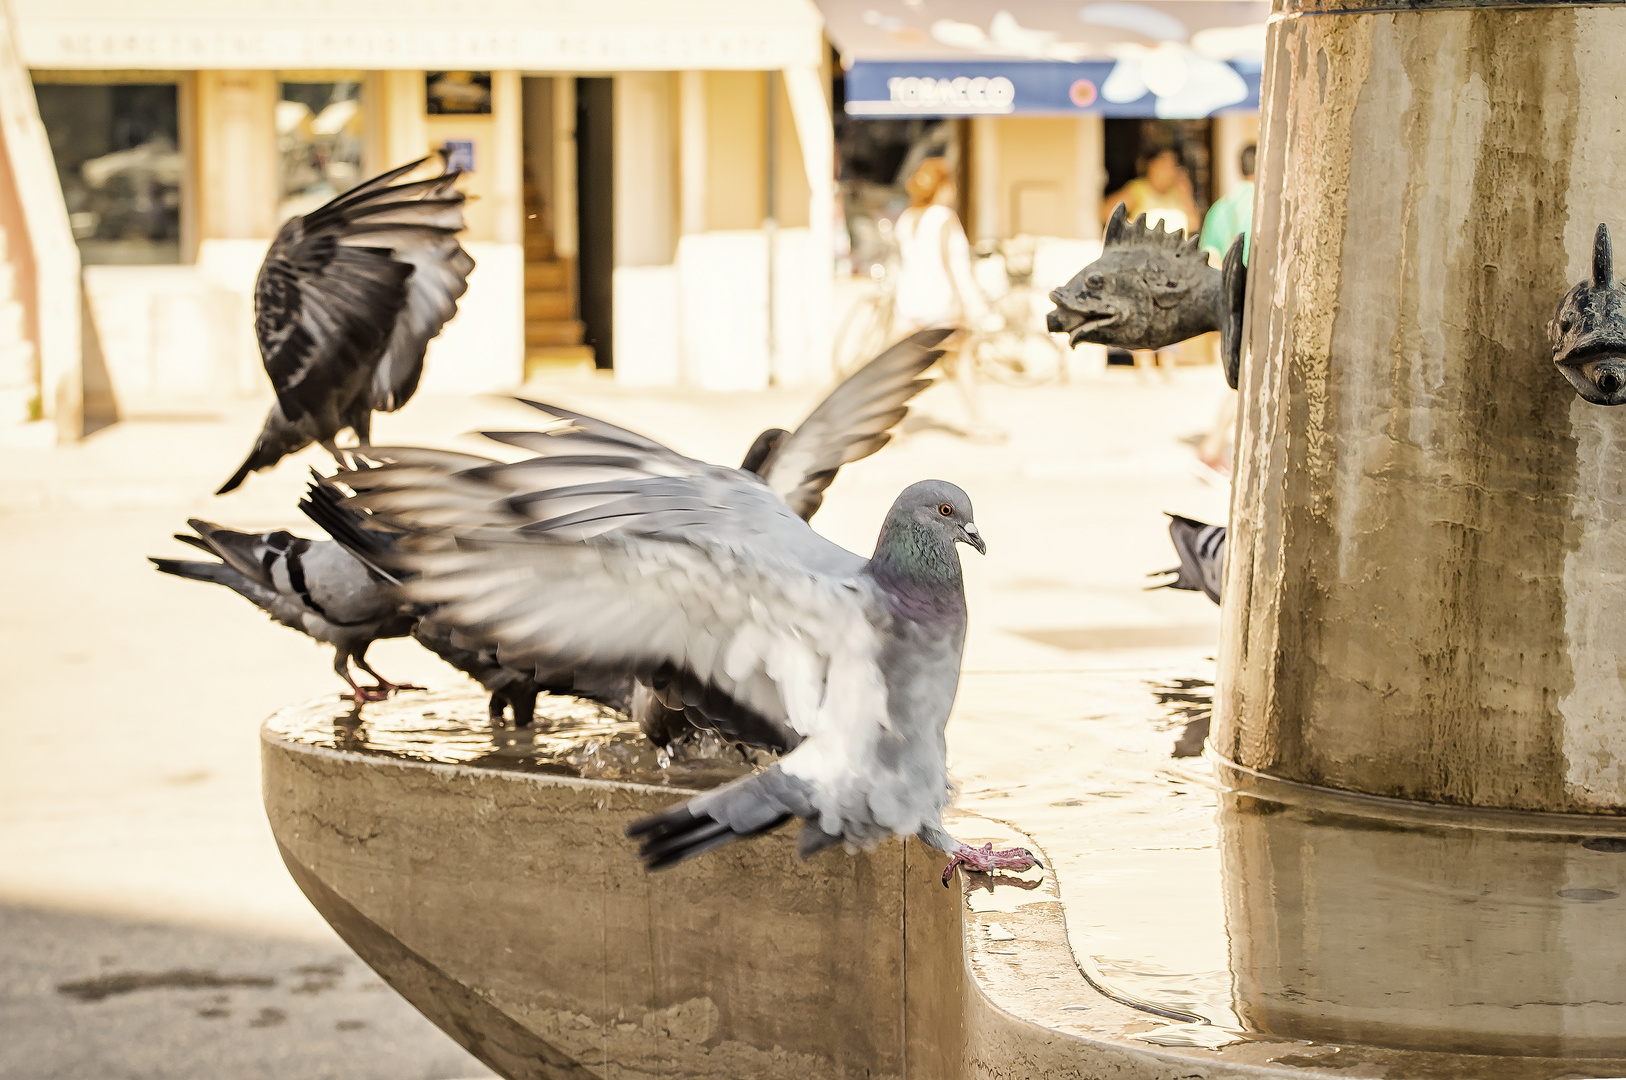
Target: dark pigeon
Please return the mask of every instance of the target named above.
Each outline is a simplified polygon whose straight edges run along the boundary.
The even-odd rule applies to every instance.
[[[1170,537],[1180,560],[1180,565],[1148,576],[1174,575],[1173,579],[1161,583],[1153,588],[1169,588],[1204,592],[1216,605],[1221,602],[1227,534],[1226,526],[1212,525],[1170,513],[1171,520],[1169,528]]]
[[[268,468],[315,441],[341,460],[335,437],[348,427],[363,446],[369,442],[372,412],[394,412],[406,403],[419,385],[427,344],[455,314],[474,263],[455,238],[464,227],[464,195],[455,188],[456,170],[428,180],[391,185],[428,159],[421,159],[371,179],[312,212],[286,221],[271,245],[255,285],[255,327],[264,365],[277,397],[251,453],[217,495],[236,489],[250,472]]]
[[[949,836],[940,819],[950,800],[944,729],[957,688],[967,617],[957,542],[985,550],[965,492],[943,481],[923,481],[903,491],[888,514],[871,560],[821,538],[759,478],[746,473],[604,439],[602,423],[572,413],[567,422],[528,441],[541,456],[516,463],[467,468],[458,455],[408,448],[376,451],[387,465],[340,471],[339,480],[359,493],[353,501],[413,537],[411,599],[432,605],[467,637],[494,646],[503,665],[621,674],[676,689],[689,709],[730,740],[749,742],[771,729],[792,749],[775,765],[630,826],[647,866],[662,867],[797,818],[803,822],[798,850],[805,856],[838,843],[868,847],[893,835],[914,835],[951,856],[944,882],[956,867],[1025,869],[1039,863],[1026,849],[973,848]]]
[[[218,561],[182,560],[154,557],[149,560],[162,572],[189,579],[224,585],[248,599],[278,622],[335,648],[334,670],[349,687],[355,703],[381,700],[394,690],[422,688],[389,682],[368,665],[364,655],[374,640],[407,636],[414,621],[393,589],[386,587],[376,573],[332,541],[314,542],[282,530],[258,534],[243,533],[197,519],[188,520],[196,535],[176,534],[176,538],[213,555]],[[352,663],[377,681],[375,686],[359,686],[349,670]]]

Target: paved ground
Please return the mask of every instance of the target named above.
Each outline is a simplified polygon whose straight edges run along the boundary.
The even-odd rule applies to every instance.
[[[268,622],[230,592],[155,574],[143,556],[185,551],[168,536],[195,515],[238,527],[303,526],[294,506],[307,458],[287,463],[226,498],[209,495],[249,446],[265,403],[234,400],[133,418],[69,449],[50,448],[36,431],[0,435],[0,673],[7,694],[0,735],[0,1078],[454,1078],[489,1074],[372,977],[312,911],[282,869],[259,806],[257,722],[278,705],[335,691],[326,651]],[[910,433],[876,457],[842,473],[817,521],[827,536],[867,552],[888,502],[905,483],[932,475],[959,482],[971,495],[991,552],[966,560],[973,623],[966,668],[981,672],[1121,668],[1214,640],[1218,611],[1199,595],[1143,591],[1144,574],[1172,563],[1161,510],[1221,520],[1228,493],[1197,480],[1184,438],[1208,427],[1224,386],[1210,367],[1154,382],[1117,370],[1093,382],[1033,389],[985,388],[990,414],[1013,432],[1005,445],[975,446],[941,429],[962,419],[946,387],[927,392]],[[810,394],[717,395],[632,393],[589,379],[529,387],[528,392],[626,424],[698,456],[733,462],[760,428],[798,419]],[[462,431],[526,424],[528,410],[502,401],[426,396],[376,425],[375,439],[456,445]],[[384,642],[370,656],[387,675],[444,687],[459,677],[410,643]],[[1001,780],[980,766],[975,787]],[[1032,707],[1047,708],[1040,679]],[[955,744],[959,761],[977,749]]]

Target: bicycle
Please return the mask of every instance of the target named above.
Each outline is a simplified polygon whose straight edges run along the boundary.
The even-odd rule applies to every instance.
[[[1033,287],[1033,252],[1031,244],[1019,240],[977,247],[975,254],[980,260],[1003,255],[1005,290],[986,299],[989,311],[982,325],[970,329],[961,357],[968,355],[975,373],[1009,386],[1031,386],[1053,381],[1066,382],[1066,349],[1042,327],[1036,302],[1045,298]],[[833,347],[838,372],[843,378],[883,350],[895,337],[895,247],[890,246],[884,258],[871,266],[872,291],[855,302],[838,329]]]
[[[976,366],[976,372],[998,382],[1014,386],[1032,386],[1054,381],[1067,382],[1067,351],[1052,334],[1041,328],[1036,302],[1046,298],[1033,286],[1034,252],[1031,243],[1015,240],[987,246],[979,245],[978,258],[991,258],[995,253],[1002,255],[1006,291],[988,299],[990,312],[984,324],[971,330],[967,346]]]
[[[894,340],[895,286],[893,277],[884,264],[877,263],[870,268],[873,290],[856,301],[838,328],[834,344],[834,358],[839,376],[845,377],[877,355]]]

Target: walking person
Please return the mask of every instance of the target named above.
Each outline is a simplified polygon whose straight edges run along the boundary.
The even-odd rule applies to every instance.
[[[894,306],[900,336],[928,327],[950,325],[964,329],[980,323],[987,316],[987,305],[971,273],[969,242],[954,208],[956,189],[951,171],[944,158],[936,157],[924,159],[905,184],[911,205],[900,214],[894,233],[900,255]],[[942,346],[947,350],[940,361],[962,398],[970,421],[965,436],[977,441],[1003,441],[1008,433],[987,421],[973,383],[973,361],[966,351],[964,333]]]
[[[1101,220],[1105,224],[1120,201],[1124,204],[1131,221],[1145,214],[1148,227],[1155,227],[1161,222],[1166,231],[1195,230],[1199,218],[1190,177],[1182,166],[1177,150],[1164,148],[1155,151],[1143,161],[1139,175],[1117,191],[1107,195],[1101,203]],[[1137,350],[1132,353],[1137,370],[1161,372],[1163,355],[1161,351]]]

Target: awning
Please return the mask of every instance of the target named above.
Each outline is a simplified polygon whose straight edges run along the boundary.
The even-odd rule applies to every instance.
[[[821,0],[829,35],[843,56],[847,114],[862,116],[1075,115],[1085,113],[1121,117],[1197,118],[1223,112],[1257,110],[1267,0],[1166,0],[1083,3],[1073,0],[1009,0],[999,8],[977,0]]]
[[[22,60],[27,67],[53,69],[464,69],[560,72],[609,72],[642,70],[818,68],[824,57],[819,14],[808,0],[544,0],[490,0],[451,6],[419,0],[259,0],[11,0]]]

